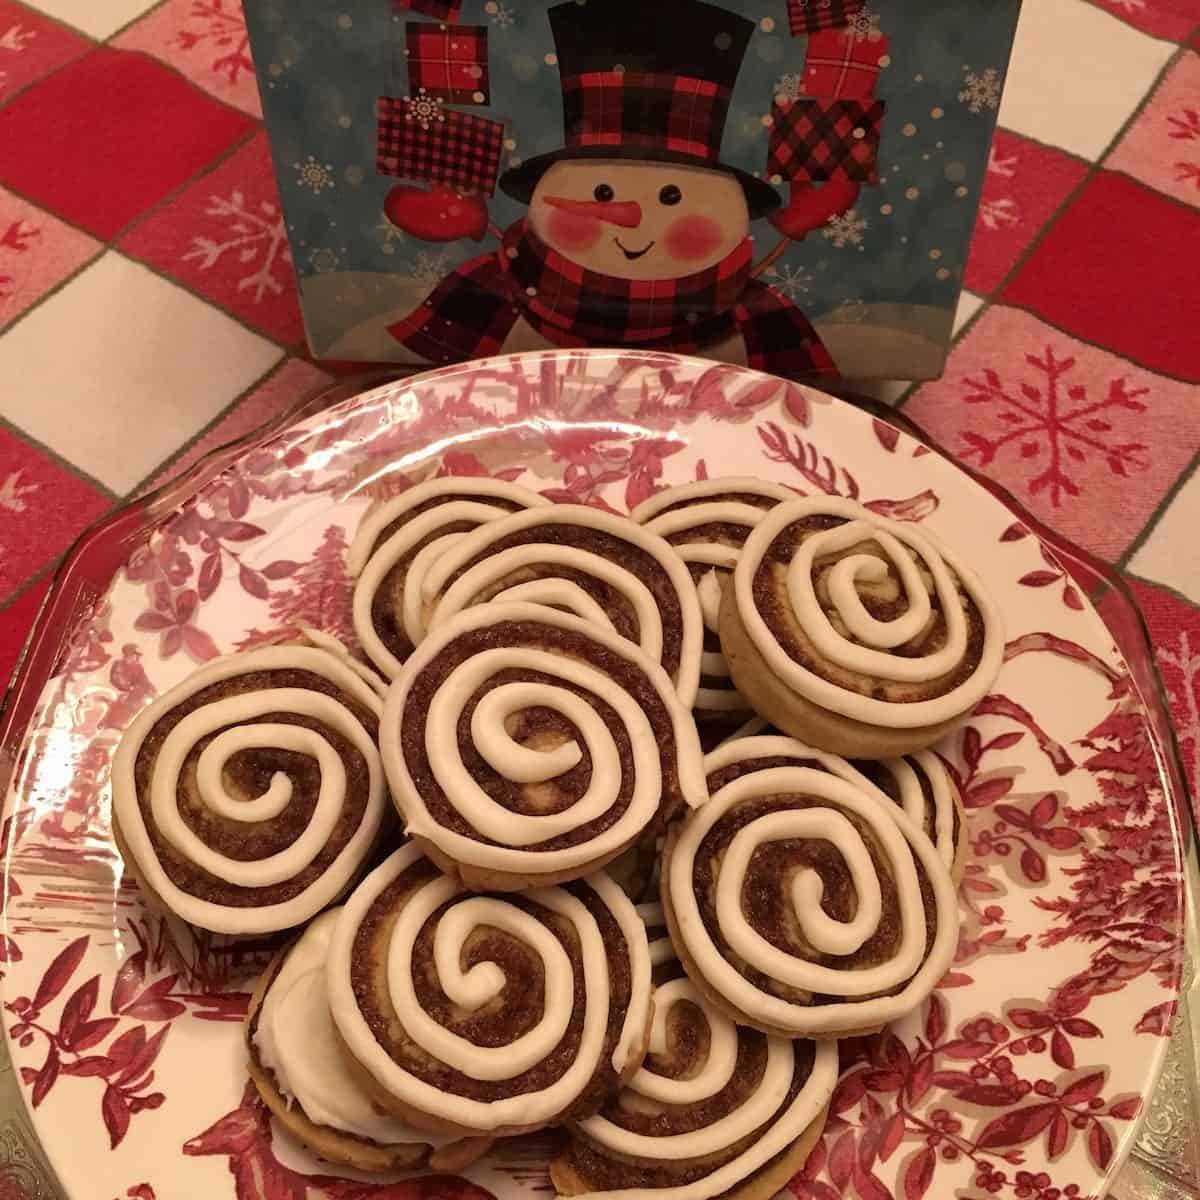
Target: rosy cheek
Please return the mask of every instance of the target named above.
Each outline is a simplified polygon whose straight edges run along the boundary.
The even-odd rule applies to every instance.
[[[548,232],[554,245],[564,250],[581,251],[593,248],[601,238],[603,231],[601,222],[592,217],[582,216],[559,210],[552,210],[548,220]]]
[[[694,214],[677,219],[669,226],[664,239],[667,249],[674,258],[685,260],[700,260],[711,256],[719,247],[723,239],[721,226],[710,217]]]

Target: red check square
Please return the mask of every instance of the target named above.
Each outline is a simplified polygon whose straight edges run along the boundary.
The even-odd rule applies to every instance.
[[[101,48],[70,64],[0,109],[0,181],[105,240],[211,163],[254,127],[250,119],[209,98],[161,63],[140,54]]]
[[[484,26],[451,25],[411,22],[406,26],[406,50],[410,94],[422,93],[455,104],[489,104],[488,31]]]
[[[1200,224],[1194,212],[1124,176],[1104,171],[1098,174],[1049,231],[1035,253],[1003,294],[1005,301],[1029,309],[1079,337],[1169,375],[1200,382],[1200,290],[1195,286],[1194,267],[1200,260]]]
[[[93,45],[88,39],[44,17],[34,9],[6,0],[0,0],[0,103],[66,62],[85,53]]]
[[[865,99],[873,99],[882,67],[882,59],[889,54],[890,38],[881,35],[875,38],[860,38],[845,30],[828,30],[813,34],[808,40],[807,56],[803,77],[803,92],[806,96]]]
[[[984,295],[996,290],[1035,237],[1087,174],[1086,164],[1059,151],[998,128],[994,140],[983,185],[982,197],[965,277],[966,288]]]
[[[480,116],[443,108],[440,102],[428,97],[405,99],[380,97],[377,104],[377,171],[382,174],[434,183],[447,183],[466,191],[493,195],[503,153],[503,124]]]

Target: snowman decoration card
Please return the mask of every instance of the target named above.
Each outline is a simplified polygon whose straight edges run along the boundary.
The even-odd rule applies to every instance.
[[[698,354],[795,378],[934,378],[945,361],[1020,0],[375,0],[244,0],[310,346],[317,356],[439,366],[518,349],[601,346]]]

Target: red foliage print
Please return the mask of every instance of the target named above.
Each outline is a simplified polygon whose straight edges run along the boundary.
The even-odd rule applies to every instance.
[[[33,247],[34,240],[41,236],[42,230],[22,219],[9,222],[0,235],[0,256],[11,256],[28,253]],[[0,300],[12,296],[12,287],[17,277],[6,272],[0,259]]]
[[[184,1144],[183,1153],[190,1156],[226,1156],[238,1200],[497,1200],[492,1193],[464,1179],[443,1175],[430,1175],[394,1183],[365,1183],[323,1175],[309,1175],[291,1169],[279,1161],[273,1149],[270,1116],[252,1083],[246,1084],[239,1107],[217,1120],[213,1125]]]
[[[1046,565],[1045,569],[1030,571],[1018,580],[1019,585],[1027,587],[1042,588],[1062,584],[1061,598],[1065,606],[1075,611],[1082,611],[1084,606],[1078,591],[1070,576],[1056,558],[1045,545],[1039,542],[1040,553]],[[1008,526],[1000,537],[1000,542],[1009,542],[1021,540],[1031,535],[1031,531],[1022,523],[1018,521]]]
[[[357,644],[352,623],[353,584],[347,573],[345,559],[348,546],[345,531],[331,524],[326,530],[312,558],[303,564],[288,563],[289,586],[271,594],[268,607],[272,625],[268,630],[252,629],[238,644],[238,649],[245,650],[294,638],[305,626],[327,632],[349,646]],[[263,575],[269,577],[269,569]]]
[[[766,422],[757,429],[766,457],[769,461],[793,467],[811,491],[796,487],[797,495],[820,494],[860,500],[861,489],[858,480],[846,469],[837,465],[815,445],[796,434],[789,434],[775,422]],[[918,522],[931,515],[939,505],[938,496],[927,489],[904,500],[890,499],[863,501],[867,508],[890,519]]]
[[[88,951],[88,936],[76,938],[59,952],[46,969],[32,997],[21,995],[4,1005],[15,1018],[9,1036],[24,1050],[41,1040],[46,1054],[39,1067],[20,1065],[20,1078],[30,1090],[30,1106],[38,1108],[62,1078],[94,1079],[102,1085],[99,1109],[113,1149],[123,1142],[135,1114],[160,1107],[166,1098],[163,1092],[150,1090],[155,1080],[154,1065],[170,1031],[170,1023],[193,1006],[197,1018],[240,1021],[245,1018],[247,999],[246,995],[198,995],[177,990],[178,972],[148,981],[147,969],[161,964],[161,951],[148,947],[145,928],[135,924],[131,927],[139,946],[118,969],[109,998],[109,1015],[97,1015],[101,976],[94,974],[68,991]],[[55,1025],[46,1013],[65,994]]]
[[[1001,451],[1014,446],[1023,459],[1037,459],[1047,465],[1028,482],[1031,495],[1046,491],[1054,507],[1060,506],[1063,496],[1079,496],[1079,487],[1071,473],[1071,464],[1084,462],[1091,456],[1102,457],[1112,473],[1122,476],[1148,467],[1143,443],[1113,441],[1108,437],[1113,428],[1103,414],[1119,409],[1143,412],[1146,406],[1139,399],[1148,389],[1130,389],[1122,378],[1112,380],[1104,397],[1090,399],[1084,386],[1070,383],[1069,375],[1077,365],[1075,357],[1059,358],[1049,345],[1042,356],[1027,354],[1024,362],[1040,377],[1036,383],[1024,380],[1015,388],[1006,384],[995,369],[985,369],[979,378],[967,378],[964,399],[967,404],[990,406],[1000,426],[991,434],[975,429],[962,433],[961,457],[985,467],[994,462]]]

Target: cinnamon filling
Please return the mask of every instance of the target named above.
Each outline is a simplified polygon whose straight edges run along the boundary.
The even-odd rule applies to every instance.
[[[831,843],[822,839],[791,839],[764,843],[753,851],[742,891],[742,913],[749,924],[773,946],[804,961],[844,971],[867,968],[893,960],[902,935],[899,898],[888,860],[870,825],[849,809],[838,809],[854,826],[870,854],[882,894],[882,916],[876,931],[849,955],[834,955],[816,950],[804,937],[792,905],[790,882],[799,871],[814,870],[823,883],[822,910],[835,921],[850,922],[856,915],[858,902],[854,884],[843,858]],[[728,845],[742,828],[768,813],[830,807],[830,801],[791,793],[750,800],[732,809],[713,826],[697,850],[693,880],[694,891],[704,924],[719,953],[758,989],[797,1004],[818,1006],[845,1001],[845,996],[813,993],[780,983],[743,961],[723,938],[717,917],[715,895],[721,860]],[[926,949],[930,949],[937,930],[937,910],[929,880],[920,862],[914,858],[926,917]],[[899,993],[906,980],[881,995]]]
[[[533,915],[553,933],[570,959],[575,988],[573,1008],[566,1032],[552,1053],[529,1069],[507,1080],[479,1081],[439,1061],[409,1036],[389,997],[386,968],[393,925],[413,892],[439,875],[434,865],[423,859],[405,870],[372,904],[356,934],[352,957],[352,985],[359,1009],[383,1051],[408,1072],[441,1091],[485,1102],[546,1089],[566,1072],[578,1056],[587,1004],[580,944],[572,924],[563,917],[521,894],[506,897],[506,901]],[[507,980],[500,994],[476,1011],[462,1010],[445,995],[438,979],[432,950],[440,917],[463,896],[433,912],[415,939],[412,958],[413,984],[422,1009],[442,1026],[481,1047],[502,1047],[525,1035],[541,1018],[545,999],[542,960],[518,938],[489,926],[479,927],[468,937],[461,958],[464,971],[484,961],[498,964]],[[627,945],[618,923],[591,887],[575,882],[564,888],[584,904],[597,922],[607,954],[609,1017],[604,1045],[592,1078],[562,1119],[579,1119],[596,1111],[618,1082],[611,1063],[631,997],[631,976]]]
[[[856,761],[852,764],[898,805],[902,806],[899,781],[880,761]],[[923,770],[914,766],[914,772],[919,783],[923,800],[923,817],[922,828],[931,839],[936,839],[937,823],[937,810],[932,785]],[[953,845],[958,846],[961,822],[958,804],[954,804],[952,829]]]
[[[517,501],[492,495],[465,493],[434,496],[402,513],[380,531],[371,548],[368,558],[374,555],[389,538],[416,517],[433,508],[457,502],[480,503],[511,513],[524,510],[524,505]],[[468,530],[477,527],[473,521],[461,524],[463,528]],[[441,532],[448,533],[457,531],[452,525],[447,525]]]
[[[778,502],[775,498],[755,493],[729,492],[694,498],[681,499],[663,508],[654,514],[656,519],[666,514],[701,504],[718,503],[737,503],[765,510],[773,508]]]
[[[508,621],[472,630],[452,640],[412,683],[399,732],[407,769],[430,815],[440,826],[484,844],[495,844],[470,826],[446,796],[430,768],[426,748],[426,727],[430,703],[453,670],[470,658],[489,649],[519,647],[548,650],[587,663],[612,679],[635,699],[656,734],[663,771],[663,789],[658,816],[650,830],[661,828],[685,804],[679,788],[673,725],[670,714],[651,682],[636,665],[582,634],[548,624]],[[484,695],[496,687],[516,681],[542,682],[577,694],[595,710],[611,733],[619,758],[621,781],[616,802],[593,821],[548,840],[522,848],[535,851],[554,851],[587,842],[615,823],[630,805],[635,781],[632,750],[627,732],[615,710],[601,696],[535,671],[506,670],[490,678],[465,703],[456,732],[459,751],[467,771],[491,799],[518,814],[539,815],[564,811],[580,799],[591,781],[592,761],[581,736],[571,721],[548,709],[535,707],[518,714],[509,727],[509,734],[522,744],[544,749],[573,739],[583,752],[580,762],[564,774],[535,785],[515,783],[502,776],[477,752],[471,737],[471,716]]]
[[[940,697],[954,690],[973,675],[982,656],[985,633],[983,617],[972,598],[959,585],[958,592],[967,624],[967,647],[961,661],[949,672],[932,680],[913,682],[882,680],[841,667],[821,657],[791,608],[786,581],[787,571],[795,551],[809,535],[845,524],[845,518],[816,514],[791,523],[773,540],[756,571],[752,588],[754,603],[773,637],[790,659],[827,681],[866,697],[896,703],[913,703]],[[880,622],[891,622],[904,615],[909,608],[898,573],[889,561],[886,580],[858,589],[865,609]],[[918,566],[929,588],[932,616],[925,629],[914,638],[890,652],[898,656],[916,658],[931,655],[947,643],[946,621],[930,577],[918,561]],[[852,554],[871,553],[887,560],[877,543],[869,540],[839,553],[815,561],[814,589],[827,614],[845,638],[853,640],[841,627],[836,612],[828,601],[825,578],[838,560]]]
[[[578,1133],[565,1153],[572,1168],[588,1182],[589,1190],[602,1191],[630,1188],[663,1188],[697,1182],[745,1152],[760,1139],[803,1088],[813,1070],[814,1054],[812,1042],[800,1040],[793,1043],[794,1071],[789,1089],[775,1116],[732,1145],[709,1155],[687,1159],[646,1159],[629,1156],[591,1142]],[[703,1129],[745,1105],[758,1087],[766,1066],[766,1035],[739,1026],[737,1060],[731,1080],[720,1092],[698,1103],[683,1105],[653,1104],[659,1112],[634,1112],[622,1106],[620,1097],[607,1103],[601,1115],[620,1127],[647,1136],[671,1136]],[[689,1052],[684,1042],[674,1041],[669,1048],[679,1056],[671,1071],[660,1070],[654,1059],[648,1062],[649,1069],[676,1079],[695,1072],[704,1061],[702,1053]],[[693,1015],[680,1017],[680,1023],[707,1031],[707,1023],[699,1010],[689,1005],[677,1005],[675,1011],[690,1009]],[[797,1129],[794,1137],[799,1138],[805,1130]]]
[[[453,521],[439,527],[418,541],[403,554],[384,575],[371,600],[371,619],[373,627],[387,649],[401,662],[413,651],[414,646],[403,626],[403,606],[408,573],[413,560],[426,545],[448,534],[470,532],[479,527],[475,521]],[[435,505],[466,497],[449,497],[430,501],[388,525],[372,549],[372,555],[387,537],[406,524],[414,516]]]
[[[369,768],[359,751],[343,735],[309,718],[285,711],[254,718],[254,723],[279,723],[315,729],[337,751],[347,775],[347,798],[330,837],[315,859],[292,879],[262,889],[232,885],[189,862],[158,830],[150,805],[150,781],[160,749],[175,726],[189,714],[215,701],[262,690],[299,688],[331,696],[353,713],[372,737],[378,735],[375,715],[324,677],[298,668],[252,671],[208,686],[162,716],[148,733],[137,754],[134,772],[141,816],[157,856],[167,876],[177,888],[203,900],[230,907],[249,908],[282,903],[301,893],[327,870],[361,824],[369,791]],[[215,734],[197,741],[183,762],[178,797],[179,812],[188,828],[218,853],[238,861],[257,861],[285,850],[297,840],[310,821],[320,784],[320,771],[315,759],[300,753],[263,747],[237,752],[225,767],[225,786],[229,793],[251,800],[265,793],[276,771],[285,773],[293,784],[293,796],[284,810],[275,819],[257,822],[235,822],[214,814],[200,799],[195,782],[197,761]]]
[[[446,581],[447,588],[476,564],[511,548],[531,544],[566,546],[596,555],[629,571],[649,589],[660,612],[663,629],[662,664],[672,679],[676,677],[681,663],[682,643],[682,609],[670,577],[660,562],[636,544],[601,530],[576,525],[556,524],[548,519],[546,523],[512,533],[497,540]],[[621,636],[637,642],[639,633],[636,615],[628,600],[615,588],[583,571],[556,565],[535,563],[492,583],[471,599],[473,603],[481,602],[516,584],[542,578],[568,579],[584,590],[606,613]]]

